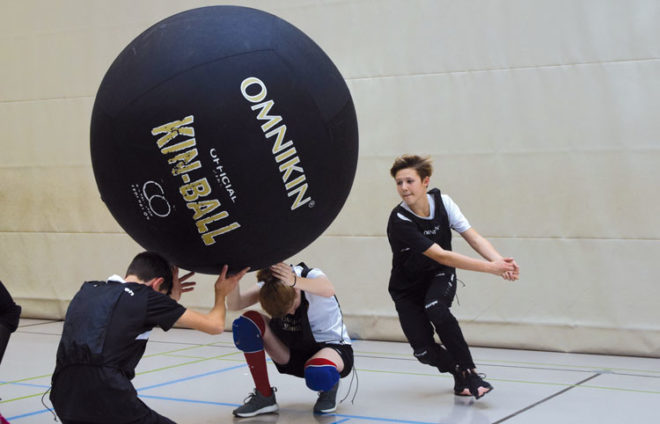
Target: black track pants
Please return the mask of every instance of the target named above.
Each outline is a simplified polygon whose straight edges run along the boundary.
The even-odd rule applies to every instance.
[[[416,284],[410,289],[404,292],[393,293],[393,297],[403,331],[412,348],[416,351],[427,348],[435,343],[434,338],[434,328],[443,344],[451,356],[461,369],[470,369],[475,367],[472,357],[457,320],[449,310],[456,292],[456,284],[455,273],[440,273],[424,284]]]

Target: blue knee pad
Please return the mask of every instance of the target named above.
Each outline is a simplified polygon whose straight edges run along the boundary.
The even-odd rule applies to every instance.
[[[333,388],[340,378],[340,375],[335,365],[330,361],[320,358],[316,358],[307,362],[304,373],[306,384],[311,390],[318,391],[328,391]]]
[[[251,353],[260,351],[264,349],[262,335],[258,325],[251,319],[242,315],[233,321],[232,330],[235,346],[240,350],[246,353]]]

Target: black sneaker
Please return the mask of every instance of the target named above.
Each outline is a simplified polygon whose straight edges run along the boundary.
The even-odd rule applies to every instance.
[[[468,387],[467,379],[460,370],[459,372],[452,373],[454,380],[454,395],[459,396],[467,397],[472,395]]]
[[[314,406],[314,413],[320,414],[323,413],[330,413],[336,411],[336,397],[338,389],[339,381],[329,391],[325,391],[319,392],[318,398]]]
[[[276,388],[272,388],[273,393],[268,397],[264,396],[256,389],[244,400],[244,404],[232,411],[234,415],[240,417],[251,417],[262,414],[277,412],[279,408],[276,402],[275,394]]]
[[[477,399],[492,391],[493,387],[487,382],[481,378],[486,376],[483,374],[479,374],[474,372],[468,371],[465,377],[467,383],[467,387],[472,395]],[[482,388],[487,390],[480,395],[479,394],[479,389]]]

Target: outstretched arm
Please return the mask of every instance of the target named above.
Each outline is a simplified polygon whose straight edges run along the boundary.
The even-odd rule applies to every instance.
[[[239,281],[250,268],[246,268],[239,272],[230,276],[226,276],[228,268],[225,264],[214,286],[215,292],[215,300],[213,308],[206,314],[200,313],[187,308],[186,310],[176,323],[176,325],[195,329],[210,334],[221,334],[224,330],[226,313],[225,302],[226,296],[237,286]]]
[[[324,297],[332,297],[335,293],[335,288],[331,281],[326,277],[321,275],[315,278],[305,278],[296,276],[291,266],[284,263],[279,263],[271,266],[271,269],[274,275],[288,286],[293,286],[308,293]]]
[[[468,243],[472,248],[484,258],[492,262],[503,259],[503,258],[490,242],[482,236],[472,227],[460,234]],[[519,265],[513,260],[512,262],[515,268],[514,271],[508,271],[503,274],[502,277],[508,280],[517,280],[519,276]]]
[[[512,258],[503,258],[492,261],[486,261],[469,257],[453,251],[446,250],[435,243],[422,254],[440,263],[451,267],[503,276],[504,273],[514,271],[516,267]]]

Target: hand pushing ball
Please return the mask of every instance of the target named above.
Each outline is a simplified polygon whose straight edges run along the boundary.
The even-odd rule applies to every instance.
[[[310,244],[327,228],[340,211],[350,191],[357,165],[358,133],[354,106],[344,79],[327,55],[305,34],[279,17],[250,8],[227,6],[212,6],[182,12],[158,22],[131,42],[113,62],[102,81],[94,103],[91,125],[91,151],[94,174],[102,198],[121,227],[144,248],[159,252],[179,267],[204,273],[217,273],[226,262],[233,271],[248,266],[255,270],[286,259]]]

